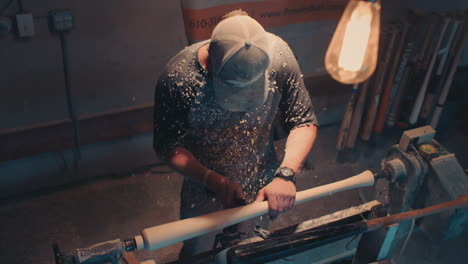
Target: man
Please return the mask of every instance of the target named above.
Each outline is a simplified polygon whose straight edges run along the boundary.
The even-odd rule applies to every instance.
[[[269,214],[273,217],[293,207],[296,193],[295,179],[315,140],[317,121],[296,60],[288,45],[280,38],[265,31],[263,27],[243,11],[237,10],[230,13],[214,28],[211,39],[187,47],[171,59],[156,86],[154,121],[154,147],[157,154],[168,162],[170,166],[185,176],[181,197],[181,218],[188,218],[239,205],[248,202],[268,200]],[[286,142],[285,156],[282,163],[278,162],[273,144],[272,126],[275,118],[279,118],[284,127],[290,132]],[[209,249],[213,242],[204,240],[205,248],[201,249],[196,239],[185,242],[180,256],[196,254]]]

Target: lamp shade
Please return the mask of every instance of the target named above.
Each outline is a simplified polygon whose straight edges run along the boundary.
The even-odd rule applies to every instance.
[[[380,22],[380,1],[354,0],[350,0],[339,22],[325,56],[325,66],[328,73],[336,80],[342,83],[349,84],[353,84],[362,82],[369,78],[375,70],[377,61],[379,40]]]

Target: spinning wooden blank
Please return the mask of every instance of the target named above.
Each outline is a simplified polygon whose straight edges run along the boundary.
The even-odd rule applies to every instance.
[[[245,206],[224,210],[201,216],[178,221],[144,229],[139,236],[134,236],[137,243],[137,249],[155,250],[160,248],[215,231],[234,224],[268,213],[268,204],[265,200],[264,202],[253,203]],[[370,186],[374,184],[374,177],[371,171],[367,170],[357,175],[344,180],[310,189],[298,192],[297,191],[295,205],[338,192],[359,187]]]

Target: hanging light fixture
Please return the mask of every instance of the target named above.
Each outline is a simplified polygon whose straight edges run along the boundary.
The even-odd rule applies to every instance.
[[[380,20],[380,0],[350,0],[342,16],[326,53],[325,60],[325,67],[329,74],[336,80],[342,83],[349,84],[354,84],[362,82],[369,78],[375,70],[377,61],[379,40]]]

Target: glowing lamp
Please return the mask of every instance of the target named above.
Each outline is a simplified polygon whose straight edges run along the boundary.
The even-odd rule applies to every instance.
[[[350,0],[342,16],[326,53],[325,60],[325,67],[329,74],[336,80],[342,83],[349,84],[354,84],[362,82],[369,78],[375,70],[377,61],[378,52],[380,21],[380,0]]]

